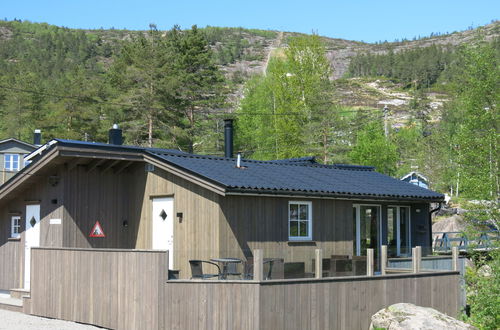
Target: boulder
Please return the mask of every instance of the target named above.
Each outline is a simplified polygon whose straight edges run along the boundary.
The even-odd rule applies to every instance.
[[[412,330],[431,330],[440,329],[444,330],[449,329],[478,329],[461,321],[455,319],[434,309],[426,307],[422,307],[407,303],[398,303],[381,310],[374,314],[371,319],[370,330],[380,329],[395,330],[411,329]]]

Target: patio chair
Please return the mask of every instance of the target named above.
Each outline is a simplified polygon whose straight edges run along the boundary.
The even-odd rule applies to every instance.
[[[366,275],[367,273],[367,257],[365,256],[353,256],[353,266],[352,264],[353,271],[353,275],[358,276]]]
[[[351,259],[331,259],[331,266],[329,275],[330,277],[343,276],[352,276],[353,274],[353,260]]]
[[[305,276],[305,263],[303,262],[287,262],[285,263],[284,264],[284,278],[287,279],[300,278],[304,278]]]
[[[266,280],[277,279],[284,279],[284,269],[283,267],[284,259],[274,258],[264,258],[263,263],[263,270],[264,274],[263,278]],[[244,270],[244,279],[250,280],[253,279],[253,258],[249,257],[245,263]]]
[[[216,277],[220,278],[221,274],[221,271],[219,265],[213,262],[201,260],[189,260],[192,275],[191,279],[207,279]],[[218,273],[216,274],[208,274],[203,272],[203,269],[202,264],[204,263],[217,267]]]

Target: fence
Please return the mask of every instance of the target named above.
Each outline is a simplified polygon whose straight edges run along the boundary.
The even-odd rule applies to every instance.
[[[167,280],[168,253],[158,251],[116,250],[100,249],[34,248],[32,253],[31,314],[86,323],[109,328],[124,329],[352,329],[368,328],[371,315],[393,303],[405,302],[432,307],[453,316],[458,314],[458,272],[407,273],[376,276],[322,277],[321,261],[316,263],[316,278],[298,279],[262,280],[262,270],[263,254],[261,250],[254,250],[255,275],[253,280]],[[319,249],[316,253],[317,261],[321,260],[322,254]],[[371,266],[366,270],[373,273]],[[371,252],[369,258],[374,259]]]
[[[21,286],[22,264],[23,259],[22,257],[24,246],[21,241],[15,240],[5,242],[1,247],[0,245],[0,264],[2,265],[0,268],[0,290],[9,290],[13,288],[18,288]]]
[[[157,329],[159,292],[162,284],[166,279],[166,264],[165,251],[114,250],[106,249],[32,248],[31,304],[31,314],[97,325],[103,327],[117,329]]]

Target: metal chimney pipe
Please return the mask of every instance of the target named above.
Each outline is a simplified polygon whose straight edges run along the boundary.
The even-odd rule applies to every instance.
[[[33,144],[39,146],[41,145],[41,131],[40,129],[36,129],[34,130],[33,139]]]
[[[122,131],[117,124],[113,124],[113,126],[109,131],[109,144],[120,145],[122,145],[123,141],[122,136]]]
[[[228,158],[233,158],[233,119],[225,119],[224,122],[224,128],[225,148],[225,157]]]

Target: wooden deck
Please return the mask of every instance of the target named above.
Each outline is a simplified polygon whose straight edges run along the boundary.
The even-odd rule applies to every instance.
[[[370,322],[370,317],[377,311],[394,303],[405,302],[431,307],[456,317],[459,309],[459,271],[450,271],[394,274],[382,276],[367,276],[263,281],[258,278],[249,281],[237,280],[167,280],[168,253],[158,251],[92,249],[34,248],[32,262],[33,273],[29,314],[86,323],[116,329],[294,329],[367,329]],[[256,250],[256,256],[262,256],[262,251]]]

